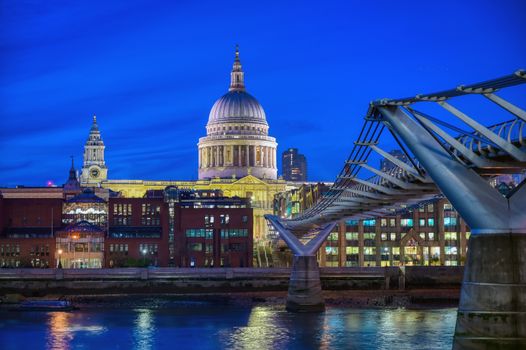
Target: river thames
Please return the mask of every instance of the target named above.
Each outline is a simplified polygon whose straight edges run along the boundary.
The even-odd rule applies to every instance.
[[[456,308],[416,310],[402,309],[355,309],[343,307],[330,307],[322,314],[300,314],[290,313],[276,305],[256,305],[244,306],[196,301],[184,301],[165,303],[157,301],[150,306],[146,305],[130,308],[105,306],[84,308],[70,312],[22,312],[0,311],[0,349],[7,350],[35,349],[214,349],[451,349],[456,317]]]

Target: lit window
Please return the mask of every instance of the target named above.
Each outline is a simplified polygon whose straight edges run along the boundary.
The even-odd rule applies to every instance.
[[[401,226],[408,227],[412,227],[413,225],[413,219],[409,219],[405,218],[406,219],[401,219]]]
[[[453,226],[457,224],[457,222],[456,217],[445,217],[444,220],[444,225],[449,226]]]

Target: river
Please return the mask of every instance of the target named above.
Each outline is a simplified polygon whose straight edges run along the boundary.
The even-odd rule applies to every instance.
[[[456,308],[418,310],[400,309],[356,309],[340,307],[328,307],[325,313],[317,314],[297,314],[286,312],[281,306],[269,305],[251,305],[247,306],[197,301],[180,301],[167,303],[160,302],[128,308],[107,306],[84,308],[70,312],[22,312],[0,311],[0,350],[40,349],[135,349],[139,350],[158,349],[364,349],[450,349],[456,318]]]

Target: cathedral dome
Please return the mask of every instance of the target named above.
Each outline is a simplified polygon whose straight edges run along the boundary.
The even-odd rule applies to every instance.
[[[199,179],[224,178],[240,178],[251,175],[261,179],[277,179],[276,154],[277,144],[275,138],[268,135],[269,128],[264,110],[258,101],[253,96],[246,92],[244,81],[244,75],[239,57],[239,51],[236,46],[235,59],[231,73],[229,91],[217,100],[210,111],[208,122],[206,126],[207,136],[200,138],[198,143],[199,167]]]
[[[261,105],[255,98],[245,91],[236,90],[230,91],[217,100],[210,111],[208,125],[214,124],[231,123],[254,123],[268,125],[266,119],[265,113]]]

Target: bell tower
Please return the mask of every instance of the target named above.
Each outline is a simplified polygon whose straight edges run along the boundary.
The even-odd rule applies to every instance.
[[[107,179],[107,169],[104,158],[104,154],[105,146],[102,140],[97,121],[96,116],[93,116],[93,121],[88,138],[85,144],[84,149],[83,162],[81,178],[81,184],[85,186],[88,185],[101,185],[99,184]]]

